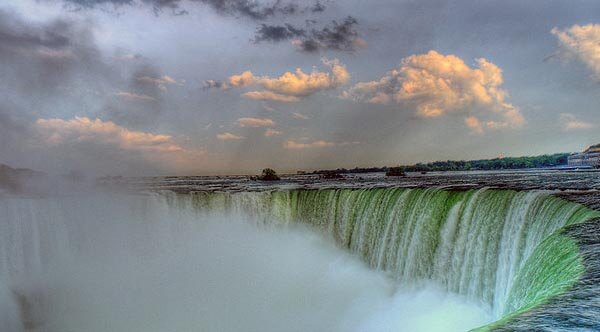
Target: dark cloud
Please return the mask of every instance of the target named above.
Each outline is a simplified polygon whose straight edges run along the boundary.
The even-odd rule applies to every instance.
[[[219,89],[224,89],[228,88],[228,86],[225,82],[218,80],[205,80],[203,83],[203,88],[206,89],[210,89],[214,88]]]
[[[303,29],[297,28],[290,24],[280,25],[270,25],[262,24],[256,31],[255,43],[258,43],[262,41],[277,42],[288,40],[294,38],[304,37],[306,35],[306,31]]]
[[[167,88],[160,83],[162,74],[159,68],[148,61],[136,67],[133,72],[127,85],[115,95],[108,98],[104,113],[106,119],[124,125],[134,128],[144,128],[153,127],[156,123],[157,118],[162,115],[164,107],[163,95]]]
[[[57,96],[70,89],[81,87],[76,81],[94,82],[89,78],[94,76],[94,81],[99,83],[108,77],[110,73],[95,42],[94,35],[89,24],[63,19],[57,19],[44,23],[30,23],[11,13],[0,10],[0,65],[0,77],[4,77],[0,84],[0,88],[9,91],[22,94],[29,101],[34,94],[38,100],[41,96],[50,97]],[[11,94],[7,93],[4,98]]]
[[[79,144],[48,147],[45,140],[37,136],[40,129],[35,126],[38,119],[70,119],[76,116],[98,118],[144,131],[159,124],[164,108],[163,94],[165,90],[180,83],[167,76],[149,60],[138,54],[106,56],[96,43],[93,27],[89,22],[60,18],[44,22],[31,22],[12,12],[0,10],[0,89],[2,97],[0,101],[0,163],[53,172],[71,169],[85,168],[92,172],[117,171],[127,171],[131,169],[155,169],[149,165],[144,166],[143,156],[117,151],[114,147],[86,146]],[[139,102],[118,96],[121,91],[140,96],[146,96],[153,102]]]
[[[263,3],[253,0],[191,0],[187,1],[179,0],[63,0],[69,5],[74,6],[73,9],[92,8],[97,6],[108,5],[121,6],[141,4],[151,6],[156,13],[166,9],[170,10],[177,14],[184,14],[188,12],[184,9],[185,2],[203,4],[210,7],[219,14],[249,18],[255,20],[263,20],[278,15],[286,16],[309,11],[315,13],[322,12],[327,8],[317,0],[313,5],[305,6],[299,6],[296,2],[279,0],[273,2]]]
[[[349,16],[341,22],[332,21],[331,25],[318,29],[312,29],[308,31],[304,29],[295,27],[289,24],[281,25],[271,25],[263,24],[257,29],[254,41],[257,43],[264,41],[273,42],[279,42],[287,40],[294,40],[294,43],[301,51],[310,53],[322,50],[331,50],[351,52],[355,51],[361,40],[356,29],[358,22],[354,17]]]
[[[324,5],[319,1],[318,1],[310,8],[311,12],[316,13],[324,12],[326,10],[326,6]]]

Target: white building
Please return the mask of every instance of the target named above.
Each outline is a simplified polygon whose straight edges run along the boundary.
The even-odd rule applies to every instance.
[[[576,166],[591,167],[600,168],[600,144],[597,144],[588,148],[584,152],[580,153],[573,154],[569,156],[568,161],[569,166]]]

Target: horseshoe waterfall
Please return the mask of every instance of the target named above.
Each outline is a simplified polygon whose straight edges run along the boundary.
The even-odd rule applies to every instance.
[[[140,194],[98,194],[45,197],[6,197],[0,199],[0,303],[4,324],[14,331],[231,331],[241,328],[248,331],[351,331],[350,325],[364,331],[600,331],[600,253],[600,212],[538,190],[520,191],[490,189],[456,190],[436,189],[371,188],[361,189],[274,190],[257,192],[195,192],[180,194],[165,191]],[[478,317],[467,325],[438,324],[449,316],[471,315]]]

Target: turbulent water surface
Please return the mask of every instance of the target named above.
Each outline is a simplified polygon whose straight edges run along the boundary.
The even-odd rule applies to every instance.
[[[589,266],[596,258],[595,220],[600,213],[542,192],[480,189],[463,191],[428,189],[358,189],[282,190],[238,193],[211,192],[180,194],[169,192],[138,194],[95,194],[48,197],[0,197],[0,320],[14,331],[462,331],[477,328],[499,330],[531,330],[532,326],[547,330],[598,330],[598,290],[585,281],[596,277]],[[562,310],[569,319],[548,312]]]

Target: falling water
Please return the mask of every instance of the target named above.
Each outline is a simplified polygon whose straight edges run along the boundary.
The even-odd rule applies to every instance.
[[[457,324],[458,331],[498,320],[486,328],[500,329],[519,319],[521,313],[538,310],[555,298],[573,290],[586,273],[586,264],[577,241],[566,230],[565,226],[582,224],[600,216],[597,212],[538,191],[524,192],[493,190],[450,191],[437,189],[334,189],[231,193],[194,193],[186,195],[167,193],[71,196],[40,198],[0,198],[0,308],[7,317],[19,313],[31,330],[40,325],[39,331],[62,331],[84,326],[90,331],[189,331],[195,328],[228,331],[240,330],[233,317],[220,317],[230,310],[252,331],[248,317],[272,317],[271,324],[257,325],[256,330],[353,330],[384,331],[386,327],[411,326],[410,331],[418,331],[419,322],[408,321],[420,316],[429,323],[422,331],[434,331],[432,315],[441,304],[437,322],[445,322],[439,331],[451,331],[452,318],[475,312],[469,324]],[[311,294],[302,306],[289,299],[302,299]],[[466,310],[450,312],[464,304]],[[292,317],[304,317],[303,324]]]

